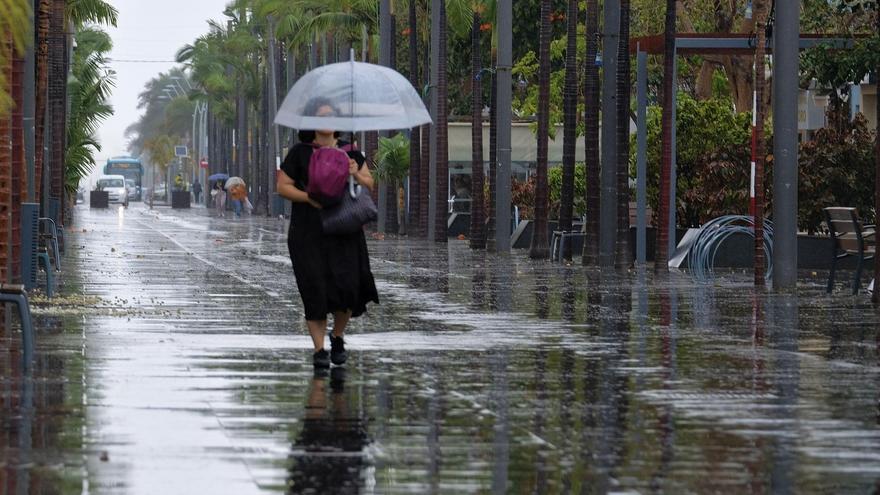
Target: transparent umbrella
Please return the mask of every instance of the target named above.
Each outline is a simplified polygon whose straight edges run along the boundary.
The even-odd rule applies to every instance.
[[[278,112],[274,123],[297,129],[304,130],[329,129],[350,132],[381,130],[408,129],[431,122],[430,116],[417,92],[405,77],[392,69],[372,64],[350,61],[319,67],[304,75],[291,89]]]
[[[245,185],[245,183],[243,179],[239,177],[235,176],[237,177],[231,177],[226,180],[224,186],[225,189],[228,190],[232,187],[239,184],[244,185]]]

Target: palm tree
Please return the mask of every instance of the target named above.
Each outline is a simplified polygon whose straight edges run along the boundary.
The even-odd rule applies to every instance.
[[[52,169],[50,187],[50,197],[58,202],[59,210],[57,220],[64,221],[66,209],[64,199],[66,132],[66,123],[68,119],[67,77],[70,64],[69,53],[69,41],[66,28],[69,22],[78,30],[88,23],[108,24],[115,25],[118,15],[117,10],[104,0],[52,0],[49,11],[48,52],[48,103],[51,119],[50,165]]]
[[[410,218],[408,219],[409,227],[415,235],[421,232],[420,217],[420,210],[421,202],[419,198],[423,193],[420,182],[421,178],[421,152],[420,148],[421,142],[421,127],[411,129],[410,146],[410,198],[416,198],[410,204]],[[418,51],[418,30],[416,0],[409,0],[408,12],[409,74],[410,83],[416,88],[420,87],[419,74]]]
[[[756,103],[755,136],[755,195],[754,218],[755,251],[754,266],[754,283],[756,287],[765,287],[765,261],[763,232],[764,206],[764,170],[765,154],[764,131],[764,95],[766,82],[765,71],[766,37],[767,5],[765,0],[756,0],[754,8],[756,23],[755,84]]]
[[[585,239],[583,253],[583,265],[596,266],[598,262],[599,240],[599,218],[600,198],[599,180],[600,173],[599,150],[599,116],[600,94],[599,67],[597,62],[598,48],[598,0],[587,0],[585,82],[584,86],[585,98],[585,117],[586,191],[586,206],[587,210],[586,227],[587,234]]]
[[[482,69],[481,18],[479,9],[474,9],[471,32],[472,68],[473,75],[472,80],[472,154],[470,248],[475,249],[482,249],[486,247],[483,189],[484,165],[482,137],[483,130],[482,119],[482,96],[481,73]]]
[[[405,177],[398,177],[388,183],[386,190],[386,203],[385,208],[386,218],[385,222],[386,232],[398,234],[401,232],[402,223],[399,218],[398,213],[398,192]],[[391,11],[389,18],[389,36],[390,42],[389,65],[391,69],[397,69],[397,56],[396,15]],[[381,154],[381,145],[379,151]]]
[[[78,29],[88,24],[109,25],[116,26],[118,18],[118,13],[117,9],[104,0],[66,0],[66,16],[74,25]]]
[[[617,99],[617,156],[618,160],[617,169],[617,227],[615,265],[619,268],[625,268],[629,266],[632,259],[629,246],[629,171],[630,145],[629,135],[631,85],[630,74],[629,32],[630,22],[630,0],[620,0],[620,31],[618,48]]]
[[[26,168],[24,134],[24,111],[22,103],[24,99],[24,58],[17,52],[13,50],[11,78],[12,99],[17,103],[13,108],[11,122],[12,153],[11,170],[11,180],[9,184],[11,191],[11,218],[12,222],[10,280],[14,283],[21,283],[21,208],[22,198],[26,198],[27,194]]]
[[[436,145],[436,198],[434,198],[436,211],[434,230],[436,243],[447,243],[447,218],[446,214],[449,190],[448,147],[448,97],[447,74],[447,49],[448,39],[446,5],[446,0],[441,0],[438,14],[439,20],[439,69],[437,76],[437,88]]]
[[[662,155],[660,183],[660,200],[657,219],[657,234],[655,264],[655,271],[668,271],[670,225],[668,221],[670,204],[671,180],[673,105],[675,88],[673,84],[676,28],[676,0],[667,0],[664,39],[664,61],[662,131]]]
[[[0,282],[8,282],[9,252],[10,248],[9,237],[12,221],[9,215],[13,203],[10,194],[1,194],[0,199],[0,237]],[[8,112],[4,112],[0,117],[0,184],[9,185],[13,174],[12,157],[12,147],[11,120],[8,116]],[[4,33],[0,38],[0,59],[2,63],[0,71],[4,76],[0,90],[8,99],[12,92],[12,52],[8,35]]]
[[[3,37],[2,43],[11,43],[17,55],[21,55],[26,44],[29,31],[28,27],[30,7],[28,0],[0,0],[0,31]],[[4,67],[0,74],[0,115],[7,116],[13,102],[8,87],[11,82],[11,60],[14,55],[7,47],[0,56],[0,67]]]
[[[74,197],[80,181],[89,174],[96,164],[94,152],[101,149],[97,136],[98,126],[114,112],[109,103],[110,94],[115,85],[115,76],[107,67],[108,62],[106,55],[113,48],[109,34],[97,28],[82,28],[76,34],[77,49],[74,54],[68,91],[70,96],[70,116],[67,129],[65,182],[66,192],[69,198]]]
[[[35,124],[35,176],[34,180],[35,197],[38,201],[41,196],[45,153],[43,144],[46,127],[45,122],[46,114],[48,83],[48,56],[50,24],[49,17],[51,10],[51,0],[40,0],[38,9],[35,13],[35,22],[37,30],[35,55],[36,69]]]
[[[538,126],[537,131],[537,164],[536,177],[534,226],[529,256],[534,259],[545,259],[549,257],[548,220],[548,186],[547,177],[549,126],[550,58],[549,48],[551,32],[550,19],[550,0],[541,0],[540,5],[539,71],[539,91],[537,113]]]
[[[436,94],[437,101],[436,130],[436,196],[433,200],[436,210],[435,222],[433,226],[436,243],[447,243],[447,214],[449,191],[448,143],[448,83],[447,79],[448,65],[448,40],[450,30],[463,38],[469,31],[473,14],[471,0],[440,0],[437,14],[439,29],[439,50],[437,54],[438,68]],[[447,8],[450,14],[447,18]]]
[[[875,212],[880,212],[880,131],[878,131],[876,136],[875,153]],[[879,96],[875,100],[876,105],[875,114],[880,118],[880,63],[879,61],[875,70],[876,84],[876,90],[875,94]],[[874,275],[875,285],[880,279],[880,257],[875,256],[874,265]],[[877,36],[880,37],[880,5],[878,5],[875,13],[876,19]],[[872,293],[872,300],[874,304],[880,303],[880,290],[875,289]]]
[[[403,181],[410,172],[410,142],[403,134],[397,134],[389,138],[379,138],[378,151],[376,157],[376,176],[379,181],[383,181],[391,186],[395,186]],[[395,220],[403,218],[403,214],[400,210],[396,188],[389,186],[388,195],[392,197],[388,204],[392,209]],[[400,223],[400,221],[393,222]]]
[[[568,7],[566,17],[567,42],[565,64],[565,75],[563,101],[564,124],[563,139],[563,171],[559,225],[559,229],[563,231],[572,231],[573,215],[576,135],[577,117],[577,26],[578,4],[577,0],[568,0]],[[566,259],[571,259],[571,247],[567,244],[565,252],[560,255]]]

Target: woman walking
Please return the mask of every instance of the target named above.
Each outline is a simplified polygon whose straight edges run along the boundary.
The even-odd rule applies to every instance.
[[[218,217],[225,217],[226,193],[223,182],[218,179],[214,184],[211,194],[214,202],[214,206],[217,210],[218,214]]]
[[[234,214],[237,218],[241,216],[244,201],[247,196],[246,185],[242,182],[238,182],[230,188],[229,192],[232,202]]]
[[[299,131],[300,143],[292,148],[283,162],[277,185],[278,193],[293,203],[288,240],[288,246],[298,288],[305,310],[305,318],[314,346],[313,364],[317,369],[345,363],[344,332],[350,318],[362,315],[368,302],[379,302],[374,280],[370,267],[365,236],[362,229],[353,234],[339,235],[324,235],[320,212],[321,205],[307,195],[309,163],[313,151],[318,147],[341,147],[347,144],[338,140],[338,134],[331,130]],[[349,174],[361,185],[372,190],[374,182],[361,152],[349,152]],[[324,117],[336,115],[334,107],[326,101],[317,99],[310,102],[306,110],[306,114]],[[333,315],[333,329],[329,356],[324,347],[328,313]]]

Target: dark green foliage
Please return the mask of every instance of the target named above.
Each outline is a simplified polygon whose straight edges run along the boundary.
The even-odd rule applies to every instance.
[[[692,227],[723,214],[742,214],[748,212],[749,177],[750,173],[750,113],[735,114],[730,100],[722,99],[698,101],[683,93],[679,93],[677,109],[677,215],[679,227]],[[648,107],[648,202],[655,215],[659,212],[659,186],[661,145],[661,107]],[[633,141],[631,157],[631,170],[634,177],[636,145]]]
[[[800,230],[812,233],[824,230],[822,208],[832,206],[856,207],[866,223],[873,223],[875,166],[873,149],[875,134],[868,130],[865,118],[860,114],[841,131],[828,128],[818,131],[812,141],[801,144],[799,163],[799,192],[798,225]]]

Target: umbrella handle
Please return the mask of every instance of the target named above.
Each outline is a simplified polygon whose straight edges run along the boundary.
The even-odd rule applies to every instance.
[[[362,186],[357,184],[353,176],[349,176],[349,192],[352,198],[356,200],[360,193]]]

